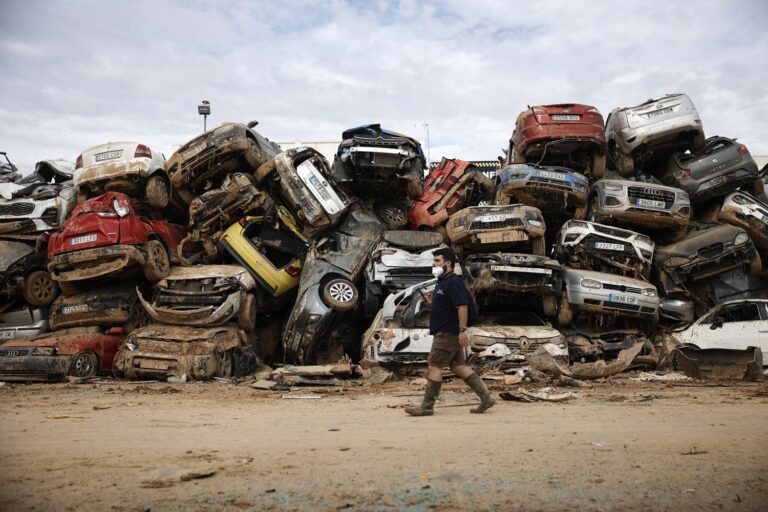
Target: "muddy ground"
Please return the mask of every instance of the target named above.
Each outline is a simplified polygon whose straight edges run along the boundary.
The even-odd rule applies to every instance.
[[[447,384],[435,417],[408,418],[401,408],[421,395],[408,381],[380,385],[350,384],[341,389],[301,389],[288,392],[256,391],[244,383],[135,383],[104,380],[88,384],[4,385],[0,390],[0,510],[350,510],[766,510],[768,499],[768,383],[639,383],[624,376],[576,390],[579,398],[562,404],[501,402],[485,415],[469,415],[469,404],[475,401],[460,382]],[[321,399],[286,399],[307,394],[322,395]]]

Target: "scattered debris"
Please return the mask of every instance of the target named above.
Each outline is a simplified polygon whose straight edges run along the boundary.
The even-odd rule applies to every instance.
[[[538,401],[555,402],[562,402],[578,398],[577,394],[573,392],[566,392],[556,393],[554,388],[548,387],[535,391],[530,391],[523,389],[519,390],[518,393],[502,392],[499,396],[504,400],[511,401],[534,402]]]
[[[690,381],[694,379],[678,372],[673,372],[661,374],[657,373],[642,372],[636,377],[631,377],[629,380],[645,382],[673,382]]]
[[[319,399],[323,398],[323,395],[312,394],[309,394],[305,395],[282,395],[281,399],[296,399],[300,400],[311,399]]]
[[[702,379],[714,379],[760,381],[765,379],[763,373],[763,356],[760,348],[752,347],[742,350],[716,349],[700,349],[692,347],[679,347],[674,350],[673,355],[682,371],[690,377]]]

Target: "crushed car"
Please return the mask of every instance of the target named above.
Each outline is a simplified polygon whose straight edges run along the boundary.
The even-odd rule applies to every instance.
[[[44,308],[30,306],[22,300],[12,300],[0,305],[0,342],[15,339],[35,336],[47,332],[49,327],[48,322],[48,311]]]
[[[122,142],[111,142],[92,147],[82,152],[77,158],[75,166],[74,184],[79,205],[91,198],[96,197],[106,192],[119,192],[143,199],[154,208],[164,208],[169,204],[171,190],[169,179],[165,169],[165,158],[163,154],[142,143],[127,141]]]
[[[768,204],[743,191],[737,191],[726,196],[718,214],[719,221],[742,228],[747,232],[762,256],[768,258]]]
[[[545,242],[544,237],[546,226],[543,216],[538,208],[521,204],[498,206],[477,206],[466,208],[452,215],[446,225],[446,230],[457,257],[461,260],[464,252],[489,252],[508,251],[525,246],[534,254],[543,256],[545,252]]]
[[[59,293],[59,288],[47,268],[46,250],[44,245],[38,249],[37,245],[26,241],[0,240],[0,297],[4,301],[11,301],[14,297],[21,295],[27,303],[33,306],[41,307],[50,305]]]
[[[588,363],[602,360],[608,362],[616,360],[621,352],[631,348],[637,344],[641,344],[642,348],[632,361],[631,367],[635,368],[642,367],[646,369],[653,369],[658,362],[659,356],[658,351],[645,333],[637,329],[627,329],[623,330],[612,330],[603,332],[587,331],[574,331],[566,333],[566,338],[570,357],[573,362]]]
[[[478,168],[469,162],[463,160],[442,158],[440,162],[427,176],[424,183],[422,195],[412,203],[407,212],[409,228],[417,230],[421,229],[440,228],[452,214],[468,206],[478,205],[481,201],[489,201],[493,199],[495,187],[493,181],[489,178]]]
[[[260,186],[267,186],[271,194],[282,199],[303,227],[304,232],[308,237],[330,228],[341,220],[352,201],[351,197],[338,187],[331,175],[330,166],[325,158],[317,150],[307,147],[299,147],[282,152],[256,170],[255,177]]]
[[[6,162],[0,161],[0,184],[5,183],[11,183],[21,178],[21,174],[18,171],[17,167],[12,163],[8,157],[6,152],[0,150],[0,154],[5,160]]]
[[[66,329],[76,327],[90,327],[94,326],[111,327],[122,327],[127,334],[135,329],[144,326],[149,322],[149,318],[137,297],[137,287],[132,283],[117,283],[108,287],[88,291],[69,296],[60,296],[50,307],[48,320],[50,328],[54,330]]]
[[[164,379],[168,377],[186,375],[189,379],[200,380],[210,379],[217,377],[227,378],[246,375],[253,372],[257,366],[258,362],[255,352],[251,347],[246,333],[231,322],[220,326],[208,327],[179,326],[155,324],[150,324],[131,333],[115,357],[114,364],[115,373],[119,378],[134,379]]]
[[[563,264],[575,268],[614,273],[634,278],[649,279],[651,271],[655,244],[649,236],[629,230],[586,221],[572,220],[565,223],[557,234],[557,239],[553,247],[553,255]]]
[[[29,338],[11,340],[0,345],[0,381],[37,381],[46,382],[62,380],[68,375],[80,378],[87,378],[112,371],[114,358],[125,339],[124,329],[120,327],[105,328],[104,327],[78,327],[50,332]]]
[[[349,188],[352,192],[360,197],[387,197],[395,199],[406,197],[415,199],[421,196],[423,192],[424,171],[427,163],[420,143],[412,137],[380,128],[380,124],[369,124],[345,130],[342,134],[342,141],[338,148],[333,164],[333,176],[336,182]]]
[[[601,178],[605,169],[606,159],[606,142],[603,118],[598,109],[588,105],[565,103],[530,107],[518,115],[513,133],[509,143],[505,165],[513,163],[527,163],[562,166],[580,171],[597,179]]]
[[[171,263],[177,261],[175,249],[187,234],[186,227],[169,222],[158,212],[149,208],[139,201],[117,192],[107,192],[76,207],[59,232],[52,234],[48,243],[48,269],[65,294],[76,294],[80,282],[123,273],[140,267],[145,278],[150,282],[155,282],[168,275]]]
[[[669,157],[672,153],[690,150],[696,151],[705,145],[705,137],[700,117],[693,103],[686,94],[668,94],[660,98],[650,99],[637,106],[625,108],[616,108],[606,117],[605,134],[608,146],[608,155],[614,167],[622,176],[627,177],[647,163],[654,163]]]
[[[537,207],[546,216],[557,216],[562,218],[583,219],[586,214],[587,197],[589,190],[589,182],[586,176],[568,169],[559,167],[537,167],[527,164],[511,164],[500,170],[497,176],[497,188],[495,204],[501,205],[513,203],[520,203]]]
[[[274,158],[280,151],[280,147],[252,129],[259,123],[252,121],[246,125],[235,123],[225,123],[198,136],[181,146],[166,162],[165,167],[171,182],[172,192],[179,200],[181,204],[189,205],[196,196],[220,185],[225,176],[239,170],[249,170],[253,172],[266,162]]]

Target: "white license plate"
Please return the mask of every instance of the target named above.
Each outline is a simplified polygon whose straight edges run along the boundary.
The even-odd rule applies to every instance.
[[[637,205],[643,206],[647,206],[659,208],[663,208],[665,207],[665,203],[664,201],[660,201],[641,198],[637,198]]]
[[[80,312],[87,311],[90,307],[86,304],[78,304],[80,305],[66,306],[62,306],[60,309],[60,313],[65,315]]]
[[[559,121],[577,121],[581,120],[579,115],[567,114],[555,114],[550,116],[552,120]]]
[[[763,221],[761,222],[768,223],[768,216],[764,215],[763,215],[761,220]]]
[[[108,160],[117,159],[121,157],[123,150],[114,150],[116,151],[111,151],[100,153],[94,155],[94,159],[96,162],[100,162]]]
[[[88,234],[90,235],[85,235],[77,237],[70,238],[70,245],[77,245],[85,243],[92,242],[97,240],[97,234]]]
[[[517,267],[501,265],[492,265],[490,268],[492,272],[495,271],[507,272],[522,273],[527,273],[548,275],[552,275],[552,270],[549,269],[535,268]]]
[[[547,171],[541,171],[540,174],[543,177],[551,179],[561,180],[564,178],[561,174],[553,172]]]
[[[182,153],[183,159],[189,159],[195,156],[204,150],[207,146],[207,141],[202,141],[204,142],[199,143],[187,150]]]
[[[647,119],[650,119],[658,117],[672,113],[675,110],[671,107],[667,107],[662,109],[647,113],[645,115]]]
[[[637,298],[635,297],[621,295],[613,294],[609,294],[609,301],[620,303],[629,304],[637,304]]]
[[[599,242],[595,242],[595,249],[601,249],[615,251],[624,251],[625,246],[622,244],[613,243]]]
[[[9,339],[13,338],[14,334],[14,331],[0,331],[0,339]]]
[[[479,221],[489,223],[496,222],[500,222],[504,220],[504,216],[502,215],[486,215],[479,218],[478,219]]]

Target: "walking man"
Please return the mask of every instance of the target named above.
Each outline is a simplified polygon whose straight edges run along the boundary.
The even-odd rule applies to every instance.
[[[417,407],[409,407],[405,409],[406,413],[413,416],[425,416],[434,414],[434,405],[439,395],[442,383],[442,368],[448,366],[454,374],[463,379],[468,386],[480,397],[481,401],[479,406],[470,410],[471,413],[482,413],[494,405],[495,401],[479,375],[466,364],[465,349],[468,345],[468,338],[466,332],[468,317],[469,296],[463,282],[462,278],[454,273],[456,258],[454,251],[448,247],[434,251],[432,274],[439,279],[431,297],[425,297],[425,301],[430,305],[430,333],[433,337],[433,343],[428,358],[427,386],[422,404]]]

